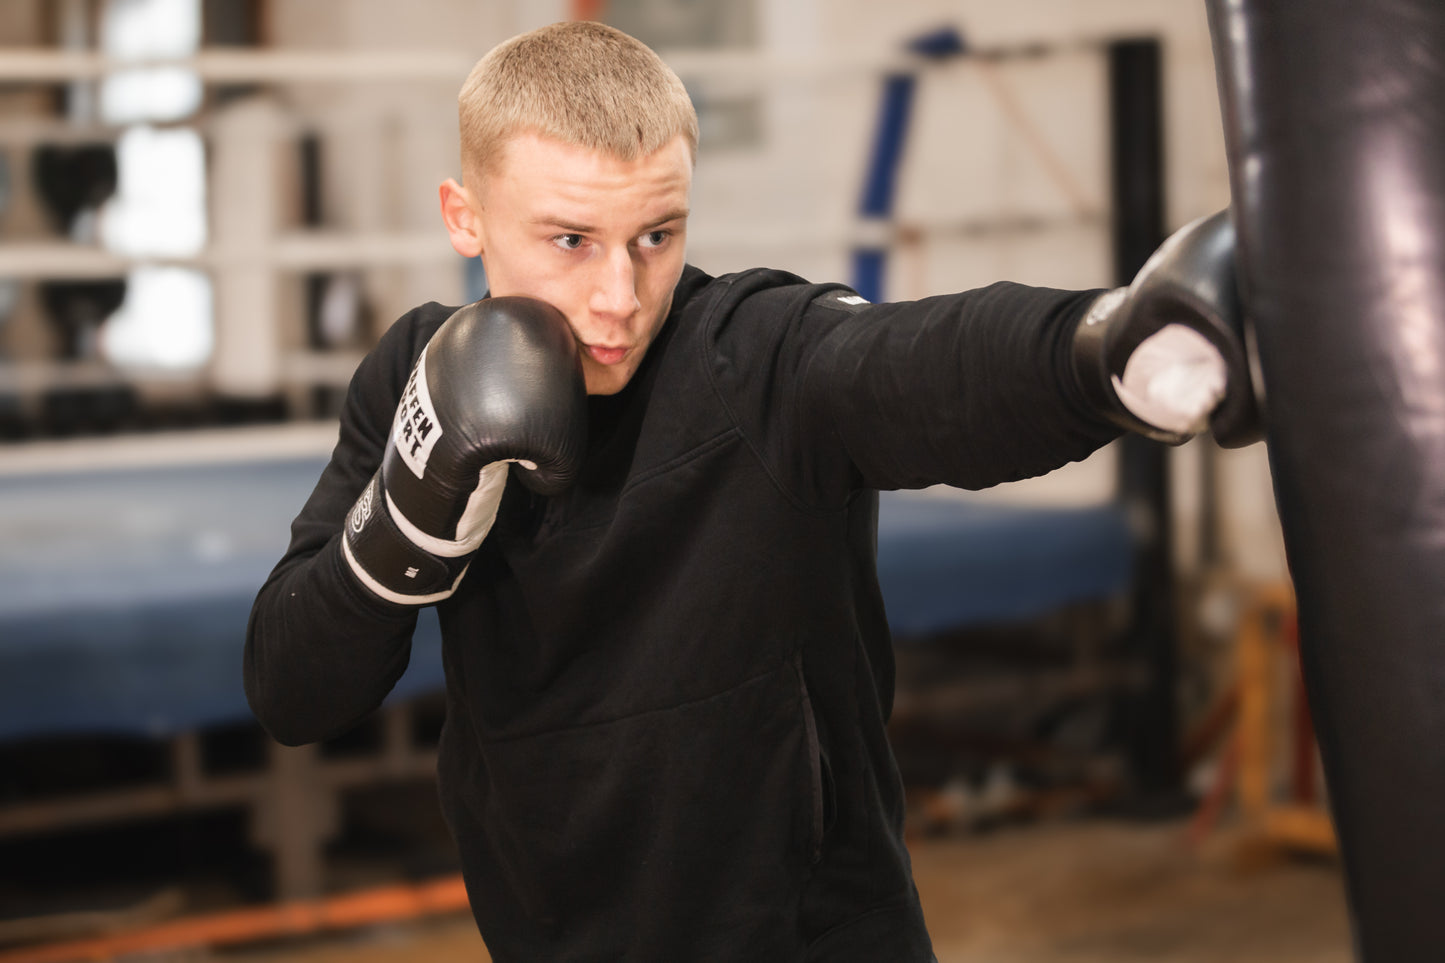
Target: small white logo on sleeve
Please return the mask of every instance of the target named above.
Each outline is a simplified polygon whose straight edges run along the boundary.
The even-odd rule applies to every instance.
[[[425,373],[426,348],[424,348],[408,381],[398,408],[393,430],[393,443],[411,471],[418,479],[423,478],[430,452],[443,433],[434,411],[427,387]]]
[[[419,568],[412,566],[405,569],[405,578],[414,579],[419,573]]]
[[[856,306],[870,303],[864,298],[858,295],[838,295],[837,300],[841,303],[852,306]]]

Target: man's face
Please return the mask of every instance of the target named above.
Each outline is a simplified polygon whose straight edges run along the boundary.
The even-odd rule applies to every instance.
[[[681,136],[649,155],[630,161],[527,133],[511,140],[495,169],[477,185],[472,196],[489,289],[494,296],[522,295],[541,299],[562,310],[580,347],[588,394],[614,394],[628,383],[669,313],[674,288],[683,270],[692,170],[691,152]]]

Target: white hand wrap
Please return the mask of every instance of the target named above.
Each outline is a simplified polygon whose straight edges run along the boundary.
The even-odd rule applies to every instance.
[[[1160,429],[1185,435],[1198,433],[1207,427],[1210,414],[1224,397],[1228,381],[1228,368],[1222,354],[1207,338],[1185,324],[1171,323],[1144,339],[1127,359],[1122,378],[1113,375],[1112,383],[1120,402],[1137,418]]]

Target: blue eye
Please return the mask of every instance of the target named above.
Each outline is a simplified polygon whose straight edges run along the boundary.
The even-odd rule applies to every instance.
[[[670,232],[663,230],[657,230],[648,233],[641,236],[639,240],[644,247],[657,247],[662,245],[670,235]]]
[[[553,243],[566,250],[575,250],[579,248],[583,242],[583,237],[579,234],[564,234],[553,238]]]

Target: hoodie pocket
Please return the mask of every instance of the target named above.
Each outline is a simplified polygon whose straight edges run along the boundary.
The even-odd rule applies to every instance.
[[[815,715],[803,668],[802,653],[794,652],[793,665],[797,680],[809,773],[810,799],[811,806],[810,815],[809,853],[810,863],[815,864],[821,859],[824,839],[833,821],[836,803],[831,768],[821,744]]]
[[[811,863],[819,857],[830,808],[827,769],[819,749],[818,732],[798,659],[789,659],[735,687],[694,702],[606,722],[482,744],[468,785],[444,787],[467,795],[457,819],[480,844],[467,871],[474,909],[486,932],[521,949],[520,958],[559,957],[565,945],[582,945],[606,959],[677,959],[677,945],[748,947],[758,952],[736,958],[777,959],[785,942],[798,940],[797,902]]]

